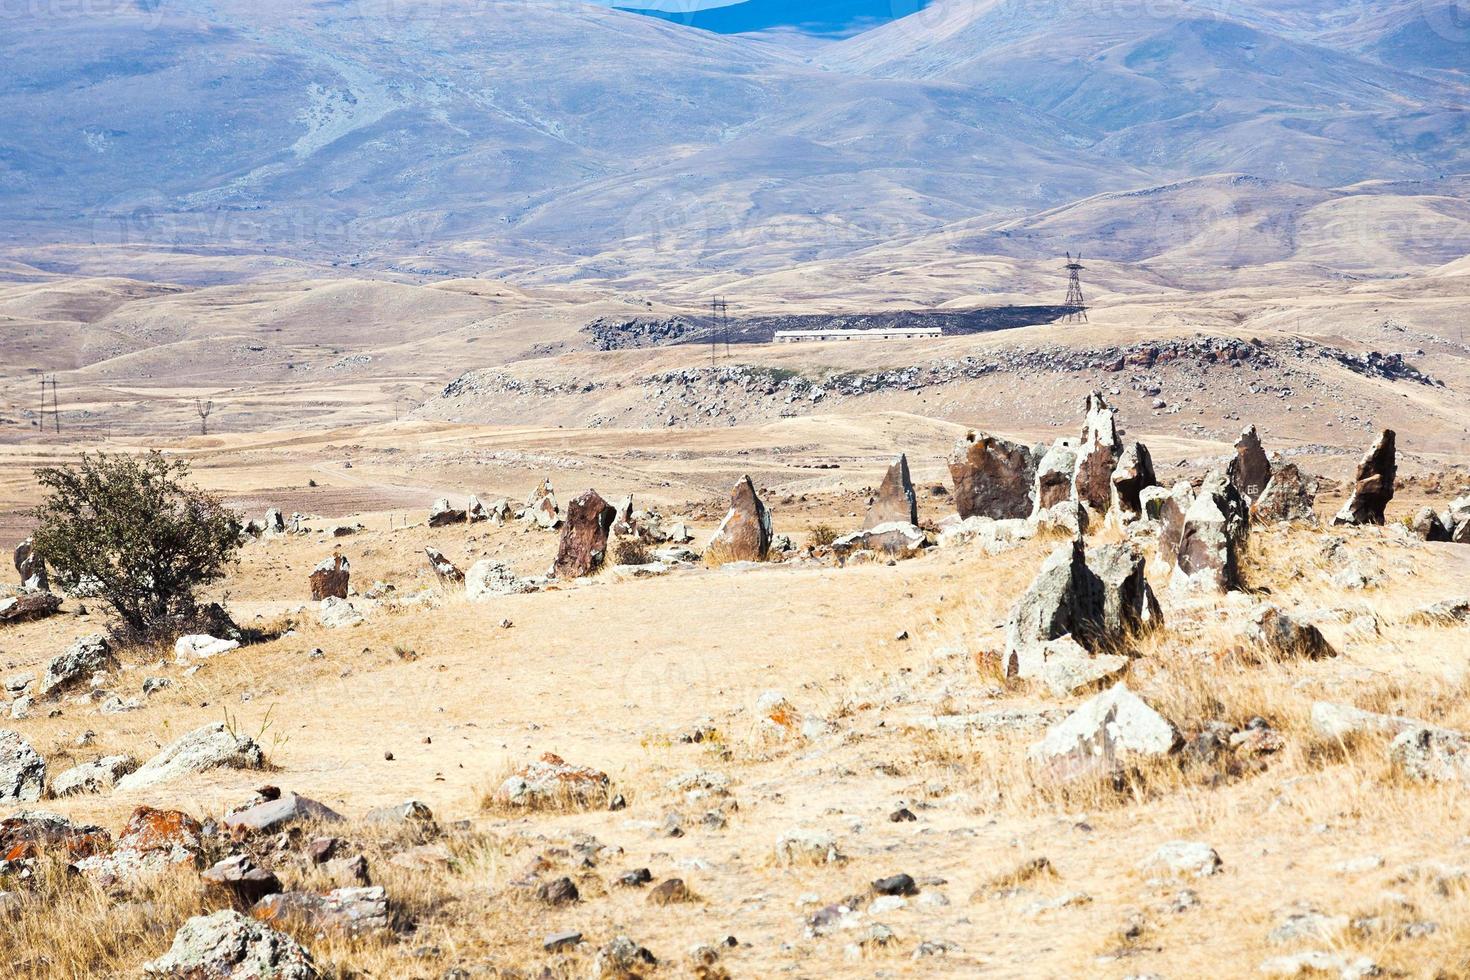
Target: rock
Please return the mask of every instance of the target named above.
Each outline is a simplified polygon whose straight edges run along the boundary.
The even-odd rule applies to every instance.
[[[59,694],[85,682],[98,672],[115,668],[117,663],[109,643],[102,634],[89,634],[74,641],[62,653],[48,661],[40,684],[36,692],[39,697],[48,697]]]
[[[95,854],[75,863],[79,872],[105,886],[114,884],[135,885],[177,866],[194,864],[203,847],[203,829],[199,822],[183,812],[159,810],[141,805],[135,810],[110,851]]]
[[[1056,549],[1043,563],[1036,577],[1011,612],[1007,625],[1006,672],[1008,676],[1028,677],[1038,675],[1041,667],[1040,648],[1043,643],[1069,635],[1085,647],[1090,647],[1099,633],[1103,598],[1101,581],[1088,569],[1083,544],[1075,540]]]
[[[515,575],[502,563],[488,559],[481,559],[471,567],[465,579],[466,596],[472,600],[478,601],[506,595],[520,594],[535,591],[535,585]]]
[[[428,526],[434,528],[467,522],[467,514],[465,510],[453,508],[447,498],[439,498],[433,504],[428,515]]]
[[[1111,504],[1113,511],[1126,521],[1136,520],[1144,516],[1142,492],[1156,485],[1157,480],[1150,453],[1145,445],[1140,442],[1133,442],[1126,447],[1110,477],[1112,487]]]
[[[239,641],[231,639],[221,639],[204,634],[192,634],[179,637],[175,644],[175,653],[182,661],[191,658],[204,659],[236,649],[240,646]]]
[[[599,950],[594,959],[591,975],[595,980],[628,980],[646,975],[649,967],[657,966],[658,961],[651,952],[624,935],[619,935]]]
[[[1127,669],[1129,661],[1128,657],[1111,654],[1092,654],[1068,635],[1045,643],[1028,659],[1029,669],[1026,678],[1039,680],[1056,696],[1063,697],[1094,689],[1100,685],[1117,680]]]
[[[431,808],[426,804],[417,800],[409,800],[394,806],[378,808],[369,811],[364,818],[366,822],[382,824],[417,824],[421,825],[432,823],[433,815]]]
[[[624,496],[615,507],[615,515],[612,528],[613,533],[619,536],[636,536],[638,531],[637,524],[634,514],[633,494],[629,493]]]
[[[1098,546],[1088,550],[1085,557],[1086,567],[1101,584],[1101,613],[1096,618],[1101,630],[1096,646],[1115,647],[1129,638],[1160,626],[1163,620],[1161,608],[1145,574],[1146,560],[1128,544],[1119,543]]]
[[[1278,923],[1267,936],[1267,941],[1275,945],[1285,945],[1308,941],[1331,943],[1351,926],[1351,920],[1346,916],[1329,916],[1309,907],[1290,910],[1278,914]]]
[[[1239,556],[1248,528],[1247,512],[1243,500],[1235,489],[1219,473],[1210,473],[1185,516],[1179,540],[1171,584],[1178,588],[1222,593],[1239,589],[1241,584]]]
[[[1470,598],[1460,600],[1442,600],[1416,610],[1407,617],[1409,622],[1421,625],[1437,625],[1444,626],[1470,622]]]
[[[363,616],[350,601],[330,596],[319,602],[317,613],[318,621],[327,628],[344,628],[358,625],[363,622]]]
[[[1251,505],[1251,519],[1259,524],[1296,522],[1305,523],[1315,523],[1317,518],[1314,510],[1317,482],[1303,474],[1294,463],[1286,463],[1276,469],[1266,487]]]
[[[477,496],[472,494],[467,499],[465,511],[467,521],[471,523],[484,522],[490,520],[490,513],[484,504]]]
[[[1245,427],[1235,446],[1235,456],[1227,466],[1226,477],[1235,490],[1248,502],[1255,501],[1264,491],[1272,478],[1272,469],[1269,459],[1262,446],[1255,425]]]
[[[1379,733],[1396,735],[1411,729],[1432,727],[1417,719],[1374,713],[1348,705],[1319,701],[1313,703],[1311,710],[1312,725],[1317,732],[1328,737],[1341,739],[1353,735],[1365,733]]]
[[[274,799],[262,802],[225,816],[221,822],[226,828],[257,833],[271,833],[294,823],[303,822],[336,823],[345,820],[342,816],[327,806],[309,798],[287,792]]]
[[[83,859],[108,849],[112,842],[109,834],[98,826],[73,824],[71,820],[59,814],[36,810],[19,812],[0,820],[0,863],[28,861],[54,849],[70,860]]]
[[[41,799],[45,787],[46,765],[42,758],[20,734],[8,730],[0,730],[0,802],[32,802]]]
[[[1162,756],[1172,753],[1182,745],[1182,739],[1175,726],[1122,684],[1118,683],[1086,702],[1064,720],[1051,726],[1041,740],[1030,747],[1028,756],[1035,762],[1044,764],[1065,777],[1085,773],[1115,771],[1132,757]]]
[[[230,732],[223,722],[217,722],[191,731],[171,743],[136,771],[119,780],[118,789],[128,791],[150,787],[188,775],[214,768],[260,768],[264,761],[262,750],[249,736]]]
[[[265,513],[263,528],[265,534],[284,534],[286,530],[286,524],[281,510],[277,508],[269,508]]]
[[[720,563],[742,561],[764,561],[771,546],[772,538],[770,511],[759,497],[749,476],[743,476],[732,492],[730,507],[706,549],[705,558]]]
[[[309,578],[312,601],[321,601],[328,598],[347,599],[350,577],[350,565],[347,559],[338,553],[317,564]]]
[[[118,780],[137,769],[138,762],[130,755],[113,755],[75,766],[55,776],[51,782],[51,794],[55,797],[99,793],[114,788]]]
[[[210,889],[227,897],[233,906],[242,910],[247,910],[262,898],[280,892],[282,887],[276,875],[268,870],[256,866],[248,855],[240,854],[223,859],[201,873],[200,877]]]
[[[34,548],[33,538],[26,538],[14,550],[14,565],[18,573],[23,591],[46,592],[50,589],[44,561]]]
[[[320,975],[309,953],[291,938],[233,910],[223,910],[210,915],[191,918],[176,933],[170,950],[164,955],[142,966],[144,977],[186,980],[314,980]]]
[[[1077,463],[1077,453],[1071,439],[1058,439],[1042,456],[1037,466],[1033,496],[1033,516],[1058,504],[1073,500],[1073,484]]]
[[[1081,503],[1071,500],[1063,500],[1046,509],[1039,510],[1030,521],[1037,530],[1053,530],[1074,538],[1080,537],[1086,534],[1091,522],[1088,509]]]
[[[1270,603],[1261,603],[1253,608],[1245,633],[1247,642],[1279,659],[1322,659],[1336,656],[1337,652],[1314,625],[1300,622]]]
[[[839,850],[836,839],[831,835],[823,832],[804,830],[795,830],[782,835],[777,841],[775,847],[775,858],[781,866],[835,864],[845,860]]]
[[[1034,510],[1033,489],[1041,456],[1035,449],[984,433],[971,431],[957,443],[947,463],[955,490],[954,497],[960,518],[985,517],[997,520],[1027,518]]]
[[[1385,508],[1394,496],[1396,476],[1396,438],[1393,430],[1384,429],[1357,467],[1354,486],[1349,499],[1333,520],[1333,525],[1383,525],[1385,521]]]
[[[1208,877],[1217,873],[1223,864],[1217,852],[1207,844],[1200,842],[1176,840],[1163,844],[1138,866],[1144,873],[1164,873],[1175,876]]]
[[[323,894],[301,891],[282,892],[261,898],[250,910],[253,917],[266,923],[296,922],[317,933],[329,932],[347,936],[356,936],[389,929],[390,909],[385,889],[380,886],[356,886],[333,889]]]
[[[678,904],[692,902],[695,898],[682,879],[672,878],[661,882],[648,893],[646,900],[649,904],[660,905]]]
[[[1318,950],[1312,950],[1268,959],[1260,964],[1259,971],[1269,976],[1288,977],[1318,977],[1334,974],[1341,980],[1361,980],[1382,975],[1381,969],[1370,957]]]
[[[53,615],[60,609],[61,599],[50,592],[28,592],[12,597],[0,600],[0,625],[17,623],[44,618]]]
[[[425,547],[424,551],[432,570],[441,582],[456,583],[464,581],[464,573],[438,550],[432,547]]]
[[[606,554],[608,537],[617,511],[595,491],[589,489],[572,500],[567,510],[553,569],[558,578],[571,579],[589,575],[601,567]]]
[[[1073,482],[1073,498],[1100,514],[1105,513],[1111,505],[1113,490],[1112,477],[1123,452],[1123,445],[1118,433],[1115,412],[1108,406],[1098,391],[1088,396],[1082,440],[1077,451],[1077,464]]]
[[[1452,528],[1446,526],[1439,513],[1433,507],[1425,506],[1416,512],[1411,522],[1410,527],[1417,537],[1428,542],[1447,542],[1451,541],[1453,534]]]
[[[1155,485],[1143,489],[1139,494],[1142,516],[1146,520],[1157,522],[1161,521],[1164,505],[1171,495],[1171,490],[1162,486]]]
[[[547,952],[558,952],[573,948],[582,942],[583,934],[577,930],[548,934],[543,940],[543,950]]]
[[[1165,564],[1172,566],[1176,563],[1183,534],[1187,515],[1195,500],[1194,489],[1187,481],[1180,481],[1171,488],[1167,496],[1160,502],[1158,520],[1160,524],[1158,551],[1159,557]]]
[[[914,880],[909,874],[900,874],[875,880],[870,884],[875,894],[889,896],[912,896],[918,894],[919,890]]]
[[[546,478],[527,498],[523,514],[526,518],[544,529],[553,529],[559,527],[562,522],[560,511],[550,479]]]
[[[501,803],[513,806],[534,808],[567,806],[583,809],[605,805],[610,781],[607,774],[591,768],[574,766],[552,753],[546,753],[538,760],[526,765],[502,783],[496,793],[496,799]]]
[[[354,856],[331,859],[320,862],[328,878],[338,887],[361,887],[371,885],[368,863],[364,855],[359,854]]]
[[[864,530],[875,529],[881,525],[895,524],[918,525],[917,497],[911,480],[908,462],[905,454],[900,454],[887,470],[874,501],[868,508],[864,524]]]
[[[831,547],[834,553],[844,555],[857,551],[869,551],[889,557],[902,558],[909,557],[923,550],[927,545],[927,538],[923,531],[913,524],[896,522],[880,524],[833,540]]]
[[[1389,749],[1390,762],[1396,770],[1411,779],[1432,782],[1449,782],[1470,783],[1470,736],[1460,732],[1426,726],[1405,730],[1393,739]]]
[[[574,882],[568,877],[560,877],[538,885],[536,893],[538,899],[546,905],[557,906],[571,904],[580,900],[580,894]]]

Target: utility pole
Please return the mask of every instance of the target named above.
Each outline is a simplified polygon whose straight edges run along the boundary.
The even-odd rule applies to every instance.
[[[202,402],[196,397],[195,402],[196,412],[200,419],[200,435],[208,435],[207,422],[209,415],[213,412],[214,406],[212,399]]]
[[[1068,293],[1064,304],[1068,311],[1062,318],[1063,323],[1088,322],[1088,317],[1080,280],[1080,273],[1085,268],[1082,264],[1082,253],[1080,252],[1074,262],[1068,250],[1066,269],[1069,274]]]
[[[711,312],[712,316],[711,331],[711,347],[712,367],[716,362],[718,343],[723,339],[726,355],[728,359],[729,351],[728,320],[727,312],[728,304],[722,296],[714,296],[711,301]]]

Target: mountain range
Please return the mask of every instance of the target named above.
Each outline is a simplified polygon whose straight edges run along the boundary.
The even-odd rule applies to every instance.
[[[382,2],[378,0],[271,0],[245,5],[179,0],[66,14],[30,5],[9,16],[0,54],[0,264],[78,272],[102,256],[150,257],[178,271],[181,257],[256,256],[421,275],[498,274],[537,280],[661,281],[782,269],[936,237],[1044,258],[1071,246],[1125,261],[1112,231],[1146,191],[1167,200],[1201,186],[1216,213],[1242,191],[1282,227],[1327,202],[1410,199],[1403,222],[1384,225],[1439,262],[1463,255],[1464,183],[1453,176],[1469,172],[1470,32],[1451,3],[1338,4],[1319,0],[1098,5],[1045,0],[945,0],[841,41],[786,43],[780,33],[724,35],[669,19],[560,0]],[[1419,240],[1446,221],[1456,230],[1437,246]],[[1208,239],[1209,228],[1192,226],[1165,238]],[[1365,181],[1390,182],[1381,194],[1354,189]],[[759,18],[760,6],[720,16]],[[859,11],[849,3],[829,23]]]

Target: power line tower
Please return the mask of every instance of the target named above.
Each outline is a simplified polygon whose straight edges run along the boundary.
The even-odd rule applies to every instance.
[[[721,296],[712,297],[711,304],[712,323],[711,328],[711,351],[712,367],[716,362],[719,343],[723,340],[725,351],[728,358],[729,350],[728,323],[728,302]]]
[[[1069,273],[1068,291],[1064,306],[1069,310],[1060,320],[1065,323],[1088,322],[1087,310],[1081,286],[1080,273],[1085,268],[1082,264],[1082,252],[1074,260],[1068,250],[1066,269]]]

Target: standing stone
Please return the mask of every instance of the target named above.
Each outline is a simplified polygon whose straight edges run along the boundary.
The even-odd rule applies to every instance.
[[[1072,500],[1072,486],[1077,464],[1077,452],[1069,439],[1058,439],[1043,456],[1038,465],[1033,495],[1035,507],[1033,516],[1049,510],[1057,504]]]
[[[1188,481],[1180,481],[1173,486],[1160,506],[1158,519],[1160,523],[1159,546],[1159,556],[1167,565],[1173,565],[1176,561],[1185,523],[1185,518],[1194,502],[1194,489]]]
[[[1140,519],[1143,515],[1142,494],[1144,490],[1157,484],[1157,480],[1149,451],[1142,442],[1133,442],[1127,446],[1111,476],[1112,492],[1112,506],[1121,517],[1128,521]]]
[[[1239,551],[1244,542],[1248,527],[1245,502],[1233,485],[1218,472],[1211,472],[1185,516],[1176,556],[1173,582],[1176,586],[1199,588],[1222,593],[1240,588]]]
[[[442,582],[458,583],[464,580],[464,573],[438,550],[432,547],[425,547],[425,553],[432,570]]]
[[[1227,466],[1227,477],[1236,490],[1249,502],[1259,498],[1271,480],[1272,472],[1271,464],[1260,442],[1256,429],[1254,425],[1245,428],[1235,446],[1235,456]]]
[[[526,519],[545,529],[551,529],[561,526],[562,518],[551,481],[548,476],[528,497],[521,515]]]
[[[453,508],[447,498],[439,498],[433,505],[428,516],[428,527],[439,527],[459,523],[464,523],[468,518],[465,510]]]
[[[264,523],[264,532],[268,534],[283,534],[286,530],[286,524],[282,512],[279,508],[270,508],[265,512]]]
[[[27,538],[16,547],[14,554],[14,564],[20,578],[22,589],[43,592],[49,590],[49,583],[43,558],[35,551],[33,539]]]
[[[1416,513],[1412,521],[1411,528],[1418,537],[1427,542],[1449,542],[1452,537],[1452,530],[1446,526],[1441,516],[1433,507],[1425,506]]]
[[[1006,672],[1009,676],[1031,677],[1040,670],[1043,661],[1042,646],[1048,642],[1068,635],[1090,650],[1100,633],[1100,620],[1103,602],[1101,581],[1087,567],[1084,549],[1080,541],[1074,541],[1056,549],[1044,562],[1036,577],[1013,609],[1008,621]]]
[[[340,554],[336,554],[324,560],[314,569],[309,578],[312,601],[319,601],[329,598],[347,599],[350,577],[350,568],[348,560]]]
[[[706,555],[722,562],[765,560],[771,545],[772,537],[770,511],[758,496],[748,475],[741,478],[732,492],[730,507],[706,549]]]
[[[1317,482],[1303,474],[1294,463],[1285,463],[1276,470],[1264,490],[1251,506],[1251,519],[1257,523],[1277,523],[1294,522],[1313,523],[1317,520],[1314,507],[1317,490]]]
[[[987,517],[998,520],[1030,517],[1033,510],[1033,487],[1041,456],[1035,449],[983,433],[972,431],[958,442],[948,461],[948,466],[955,489],[955,500],[960,518]]]
[[[0,803],[23,802],[32,802],[40,799],[44,789],[46,767],[43,759],[20,734],[12,731],[0,730]]]
[[[1123,451],[1123,445],[1118,433],[1115,413],[1106,403],[1100,393],[1095,392],[1088,396],[1086,407],[1087,411],[1082,440],[1077,453],[1077,465],[1073,483],[1075,498],[1098,513],[1105,513],[1110,505],[1113,491],[1112,477]]]
[[[1385,508],[1395,495],[1396,463],[1395,432],[1385,428],[1357,467],[1354,488],[1349,499],[1333,520],[1333,525],[1383,525],[1385,521]]]
[[[472,494],[468,499],[466,505],[466,518],[468,522],[475,523],[487,521],[490,515],[487,509],[477,496]]]
[[[1101,584],[1102,605],[1099,617],[1101,646],[1115,646],[1129,637],[1162,625],[1162,611],[1155,595],[1145,576],[1146,559],[1125,542],[1098,546],[1086,551],[1086,566]]]
[[[865,531],[883,524],[898,523],[918,525],[917,497],[911,479],[906,455],[901,453],[897,460],[888,468],[875,500],[868,509],[864,525]]]
[[[624,496],[622,500],[615,506],[615,515],[612,528],[612,533],[620,537],[633,536],[637,534],[637,525],[634,517],[633,496],[631,493]]]
[[[589,489],[572,501],[567,510],[554,567],[555,574],[560,578],[569,579],[589,575],[602,565],[606,553],[608,537],[617,511],[594,490]]]

